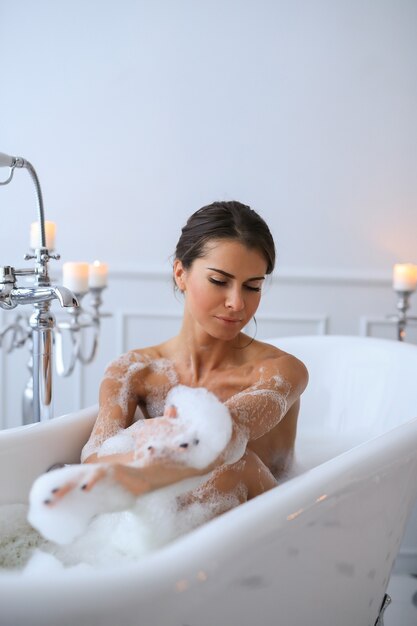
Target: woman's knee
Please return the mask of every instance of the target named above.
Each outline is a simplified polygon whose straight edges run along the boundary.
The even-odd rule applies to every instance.
[[[254,451],[247,449],[242,459],[244,462],[244,467],[245,481],[248,488],[248,499],[252,498],[276,486],[277,486],[277,481],[269,469]]]

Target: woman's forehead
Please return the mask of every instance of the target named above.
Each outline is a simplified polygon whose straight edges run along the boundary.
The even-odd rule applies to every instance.
[[[200,266],[209,267],[213,267],[234,273],[231,269],[237,269],[250,271],[252,275],[262,276],[266,273],[267,263],[265,258],[261,251],[255,248],[251,248],[240,242],[235,240],[223,239],[225,240],[213,240],[207,243],[204,256],[196,260]]]

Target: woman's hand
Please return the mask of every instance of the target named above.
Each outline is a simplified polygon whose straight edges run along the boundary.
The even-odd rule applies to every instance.
[[[43,474],[33,484],[29,497],[29,509],[28,520],[45,538],[62,544],[69,543],[77,536],[83,533],[92,518],[101,513],[125,510],[131,507],[135,501],[135,497],[125,488],[115,480],[113,465],[72,465]]]

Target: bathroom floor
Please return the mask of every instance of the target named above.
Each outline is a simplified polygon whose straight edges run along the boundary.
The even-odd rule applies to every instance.
[[[384,626],[417,626],[417,575],[393,574],[390,580],[387,591],[393,602],[387,608],[384,615]]]

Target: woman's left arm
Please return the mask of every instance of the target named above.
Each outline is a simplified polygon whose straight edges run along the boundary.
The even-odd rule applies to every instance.
[[[279,423],[306,388],[308,381],[308,372],[304,364],[294,356],[287,354],[278,357],[269,359],[263,365],[260,377],[258,381],[230,398],[225,403],[229,410],[233,421],[233,431],[231,441],[222,455],[223,461],[228,463],[241,453],[249,441],[257,439],[267,433]]]

